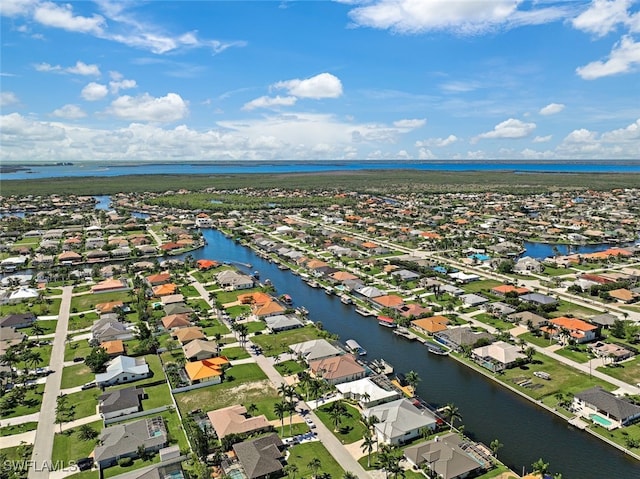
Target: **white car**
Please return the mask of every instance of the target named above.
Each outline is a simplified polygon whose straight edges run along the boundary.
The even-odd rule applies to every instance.
[[[316,427],[316,426],[312,419],[310,418],[305,418],[305,423],[312,429]]]

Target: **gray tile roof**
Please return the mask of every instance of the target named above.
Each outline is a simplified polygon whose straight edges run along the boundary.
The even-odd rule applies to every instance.
[[[283,469],[281,448],[283,444],[277,434],[270,434],[250,441],[234,444],[233,448],[249,479],[254,479],[264,477],[270,474],[278,472]]]
[[[624,423],[627,419],[640,414],[640,406],[635,405],[608,392],[597,386],[575,394],[575,398],[595,407],[599,410],[606,412],[610,416]]]
[[[431,469],[444,479],[451,479],[463,476],[483,466],[482,464],[464,451],[460,446],[462,440],[456,433],[450,433],[433,440],[408,447],[403,454],[412,462],[417,465],[428,463]]]
[[[141,396],[144,395],[144,390],[140,388],[132,387],[110,391],[103,394],[99,397],[99,411],[104,414],[124,409],[128,409],[132,407],[139,407],[140,405]]]
[[[167,437],[163,419],[160,417],[153,417],[155,418],[143,419],[129,423],[113,425],[104,429],[101,433],[99,439],[100,445],[95,447],[94,454],[94,459],[98,462],[107,461],[121,457],[135,452],[140,445],[144,445],[148,449],[156,448],[160,447],[166,443]]]

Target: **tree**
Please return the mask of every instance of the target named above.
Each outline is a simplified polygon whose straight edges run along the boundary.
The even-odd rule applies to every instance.
[[[490,444],[490,447],[495,458],[497,459],[498,455],[498,451],[504,446],[498,439],[494,439]]]
[[[363,442],[361,448],[363,452],[367,453],[367,468],[371,468],[370,457],[373,451],[374,447],[377,443],[375,439],[371,433],[367,430],[363,438]]]
[[[528,362],[532,362],[534,356],[536,352],[535,348],[532,346],[530,346],[525,349],[524,354],[526,355],[527,359]]]
[[[619,319],[615,319],[611,327],[611,335],[617,338],[621,339],[625,338],[626,333],[625,322]]]
[[[281,422],[281,435],[284,435],[284,417],[287,411],[286,402],[282,401],[277,403],[274,406],[274,412],[276,416]]]
[[[405,378],[407,382],[415,392],[417,385],[421,379],[418,374],[418,373],[412,370],[410,370],[405,376]]]
[[[284,467],[284,471],[286,475],[292,479],[295,479],[296,475],[298,471],[298,467],[294,464],[288,464]]]
[[[99,373],[104,371],[106,363],[108,362],[110,358],[109,355],[104,348],[100,347],[93,347],[91,352],[89,354],[85,359],[85,365],[87,365],[93,373]]]
[[[316,457],[311,460],[307,465],[308,469],[312,472],[314,479],[317,479],[317,473],[319,469],[320,469],[322,465],[320,460]]]
[[[44,334],[45,331],[43,327],[36,322],[32,325],[31,329],[31,333],[36,336],[36,339],[39,343],[39,336],[43,334]]]
[[[450,424],[451,429],[453,429],[455,420],[462,420],[462,417],[457,406],[452,403],[448,403],[443,410],[443,413],[445,417],[446,422]]]
[[[60,425],[60,432],[62,432],[62,424],[68,422],[72,421],[74,414],[74,406],[69,403],[68,396],[64,394],[60,394],[56,399],[55,419],[55,423]]]
[[[357,479],[357,475],[349,471],[343,472],[342,479]]]
[[[89,441],[94,439],[98,436],[98,432],[94,429],[88,424],[84,424],[80,426],[78,430],[78,434],[81,440],[85,441]]]
[[[532,472],[535,474],[540,474],[541,478],[544,478],[545,475],[548,474],[549,470],[549,463],[543,462],[545,461],[541,458],[536,461],[537,462],[532,463]]]
[[[329,416],[332,423],[334,427],[334,431],[337,431],[340,425],[342,418],[347,415],[347,411],[346,407],[342,402],[336,401],[331,404],[328,410]]]

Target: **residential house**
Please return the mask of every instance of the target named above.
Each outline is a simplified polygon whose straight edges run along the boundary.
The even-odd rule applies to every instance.
[[[474,307],[482,305],[488,302],[489,300],[483,296],[471,293],[472,294],[465,294],[459,297],[466,307]]]
[[[498,296],[505,297],[510,294],[514,294],[518,296],[531,292],[526,288],[522,287],[518,287],[508,284],[504,284],[495,287],[491,289],[491,293]]]
[[[548,319],[544,317],[529,311],[523,311],[521,312],[512,313],[507,316],[507,320],[517,323],[526,324],[524,325],[530,324],[534,328],[538,328],[548,323]]]
[[[164,328],[168,330],[172,330],[176,329],[189,327],[193,326],[190,320],[190,315],[186,313],[181,314],[176,314],[165,316],[161,320]]]
[[[558,301],[556,298],[546,295],[539,293],[530,293],[520,296],[521,300],[532,304],[540,306],[544,306],[557,305]]]
[[[625,288],[620,288],[622,289],[617,289],[608,291],[608,296],[620,302],[628,304],[628,303],[632,303],[637,301],[639,296],[638,294]]]
[[[599,341],[588,346],[588,348],[595,356],[609,359],[614,362],[618,362],[632,357],[635,354],[630,350],[622,346],[616,344],[606,343]]]
[[[185,304],[181,302],[177,303],[163,305],[164,312],[168,316],[176,314],[182,314],[189,313],[189,314],[194,312],[194,310]]]
[[[596,422],[595,415],[605,416],[612,423],[609,428],[622,427],[626,426],[636,421],[640,416],[640,406],[634,404],[625,399],[616,396],[598,386],[574,394],[573,406],[582,416],[590,418]],[[597,422],[602,424],[602,420]]]
[[[129,387],[128,388],[111,390],[103,394],[98,397],[98,409],[100,414],[103,419],[109,419],[138,412],[142,410],[141,401],[145,395],[143,388]]]
[[[36,320],[36,316],[31,312],[25,313],[15,313],[9,314],[0,319],[0,328],[6,328],[11,327],[15,329],[18,329],[30,327],[34,324]]]
[[[526,256],[519,259],[514,265],[513,269],[515,273],[525,274],[530,272],[539,273],[543,272],[544,266],[541,262],[531,257]]]
[[[197,384],[205,382],[208,384],[217,384],[222,382],[224,371],[229,365],[229,361],[224,356],[220,356],[198,361],[188,362],[185,365],[185,370],[189,379],[191,384]]]
[[[100,469],[116,464],[119,459],[127,457],[138,458],[138,450],[141,445],[145,451],[152,452],[160,450],[167,444],[167,431],[162,417],[157,417],[142,419],[127,423],[110,426],[103,429],[98,439],[98,445],[94,450],[93,456]]]
[[[310,362],[309,366],[313,375],[323,379],[330,384],[334,385],[362,378],[366,376],[366,371],[364,367],[358,363],[353,355],[349,354],[329,357]]]
[[[380,404],[400,399],[400,394],[395,390],[388,390],[383,388],[377,384],[370,378],[364,378],[343,383],[336,385],[336,389],[340,392],[345,399],[349,399],[357,401],[362,408],[370,408]]]
[[[435,339],[450,348],[456,350],[460,350],[465,346],[475,346],[479,340],[483,339],[492,342],[495,336],[485,332],[473,332],[470,327],[464,326],[460,326],[435,333]]]
[[[219,347],[217,343],[200,339],[196,339],[189,342],[183,346],[183,350],[185,357],[188,361],[199,361],[215,357],[219,355]]]
[[[467,440],[456,433],[451,432],[428,441],[424,442],[409,447],[404,450],[404,456],[411,465],[419,469],[425,465],[441,479],[462,479],[479,474],[486,466],[464,447]]]
[[[276,315],[274,316],[266,317],[265,322],[269,331],[275,333],[282,331],[299,328],[304,326],[301,320],[294,315]]]
[[[324,339],[316,339],[290,345],[289,348],[295,356],[307,362],[308,365],[312,361],[330,357],[337,356],[343,353],[343,351],[337,348]]]
[[[438,332],[446,330],[450,319],[444,316],[438,315],[430,317],[419,319],[411,321],[411,325],[423,334],[432,335]]]
[[[97,303],[95,306],[95,310],[101,315],[106,313],[110,313],[115,312],[120,309],[125,313],[125,303],[122,301],[111,301],[103,303]]]
[[[251,440],[235,444],[233,447],[235,454],[243,468],[247,479],[269,479],[282,476],[285,462],[282,452],[284,446],[277,434],[271,434]]]
[[[517,311],[517,309],[506,303],[500,302],[495,302],[491,303],[487,303],[482,306],[486,311],[494,316],[499,317],[505,317]]]
[[[549,326],[542,329],[553,337],[562,338],[568,333],[570,337],[579,343],[585,343],[596,339],[598,335],[598,327],[577,318],[559,317],[549,320]]]
[[[100,282],[95,285],[91,287],[91,292],[95,294],[110,292],[119,291],[124,291],[130,289],[128,282],[126,278],[118,279],[111,278]]]
[[[162,297],[172,295],[174,295],[178,289],[177,285],[173,283],[165,283],[160,285],[154,286],[152,289],[153,296],[158,297]],[[183,298],[179,300],[175,302],[179,302],[183,300]]]
[[[372,298],[372,306],[379,308],[390,308],[395,309],[399,308],[404,305],[404,301],[402,297],[395,295],[385,295]]]
[[[125,354],[125,346],[123,341],[119,339],[108,341],[101,342],[100,347],[104,349],[111,358],[115,357],[120,355]]]
[[[225,408],[209,411],[207,415],[215,432],[218,439],[221,439],[230,434],[245,434],[268,430],[272,427],[264,415],[257,416],[253,417],[248,414],[246,408],[241,405],[234,405]]]
[[[171,332],[172,336],[180,342],[183,346],[191,341],[198,339],[207,339],[200,327],[192,326],[194,327],[189,327],[177,329]]]
[[[496,372],[513,367],[526,358],[526,356],[519,347],[502,341],[498,341],[488,345],[479,347],[472,350],[472,358],[480,365],[494,372]]]
[[[363,412],[363,416],[367,418],[374,416],[379,420],[374,426],[375,433],[379,443],[398,445],[406,443],[420,436],[423,428],[434,430],[438,422],[438,420],[430,410],[416,407],[412,402],[407,399],[400,399],[398,400],[381,404],[368,409]]]
[[[252,305],[252,313],[259,318],[269,318],[267,317],[282,315],[287,309],[275,300],[271,300],[266,303],[262,305]]]
[[[181,294],[170,294],[160,297],[160,301],[163,307],[174,304],[183,304],[184,300],[184,296]]]
[[[216,275],[216,279],[220,286],[227,289],[232,290],[249,289],[253,287],[254,283],[253,279],[249,276],[238,272],[233,270],[224,270]]]
[[[144,357],[137,358],[125,356],[118,356],[112,360],[107,367],[106,372],[102,373],[96,374],[96,384],[100,387],[127,383],[150,377],[151,372]]]
[[[431,310],[420,305],[415,303],[406,304],[398,308],[398,310],[403,317],[408,318],[417,318],[426,315],[431,314]]]
[[[95,321],[91,329],[92,338],[96,340],[100,343],[116,340],[126,340],[134,338],[134,326],[130,323],[124,323],[120,322],[116,319],[108,318],[102,318],[102,319]]]

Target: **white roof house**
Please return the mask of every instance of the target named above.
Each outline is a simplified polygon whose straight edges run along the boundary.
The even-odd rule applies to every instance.
[[[400,394],[394,390],[389,391],[379,386],[368,378],[358,379],[358,380],[335,385],[344,398],[357,400],[363,408],[369,408],[383,403],[392,401],[400,398]]]
[[[379,421],[374,426],[378,442],[389,444],[402,444],[410,441],[415,438],[420,436],[420,432],[422,428],[435,429],[437,422],[435,415],[429,409],[420,409],[414,405],[407,399],[400,399],[389,403],[385,403],[371,408],[364,411],[363,415],[368,418],[374,415]]]
[[[96,382],[98,386],[126,383],[149,377],[150,373],[149,367],[143,357],[136,358],[125,356],[119,356],[112,360],[107,368],[105,373],[96,374]]]
[[[308,362],[316,360],[339,355],[343,353],[343,352],[324,339],[316,339],[290,345],[289,347],[297,357],[298,356]]]
[[[526,358],[526,355],[522,352],[520,347],[502,341],[498,341],[489,345],[473,349],[472,353],[473,357],[485,367],[492,370],[499,370],[513,366],[518,360]]]

